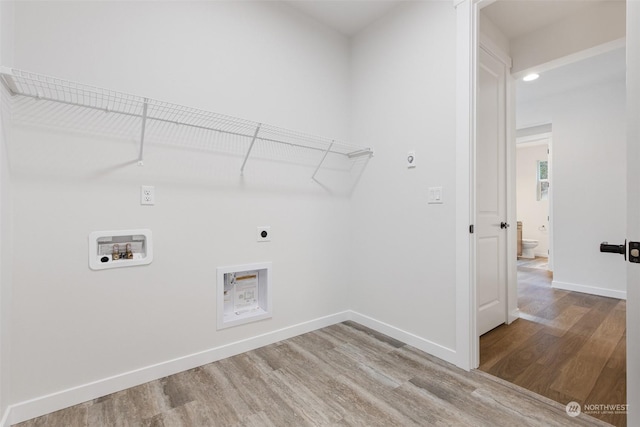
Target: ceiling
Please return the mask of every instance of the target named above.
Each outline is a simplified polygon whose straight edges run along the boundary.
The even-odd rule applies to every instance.
[[[289,0],[289,4],[322,23],[334,29],[347,36],[352,36],[374,21],[380,18],[391,9],[399,4],[403,0],[301,0]]]
[[[624,47],[553,69],[541,74],[539,79],[532,82],[524,82],[520,79],[517,83],[516,93],[518,105],[555,95],[574,89],[605,81],[617,79],[625,80],[626,71],[626,53]]]
[[[528,83],[517,81],[517,104],[526,103],[544,97],[550,96],[582,86],[616,78],[625,78],[625,53],[623,48],[609,52],[545,72],[537,81]],[[517,37],[552,24],[573,14],[588,6],[592,5],[597,1],[620,1],[618,0],[499,0],[481,10],[509,38]],[[404,0],[290,0],[286,2],[309,16],[347,36],[351,36],[387,13]]]
[[[500,28],[507,38],[515,38],[552,24],[573,14],[599,1],[625,1],[623,0],[499,0],[482,9],[483,13],[495,24]],[[306,14],[347,36],[352,36],[376,20],[380,18],[404,0],[288,0],[287,3]]]
[[[516,102],[519,106],[542,98],[549,97],[581,87],[587,86],[600,82],[616,79],[624,79],[626,70],[625,49],[621,48],[559,67],[542,73],[539,79],[532,82],[524,82],[520,79],[517,83],[516,94]],[[482,9],[482,13],[493,22],[508,39],[516,38],[550,25],[597,3],[603,1],[619,1],[615,0],[499,0]]]
[[[592,5],[596,2],[592,0],[512,0],[499,0],[482,9],[482,11],[503,33],[509,39],[515,38],[547,26],[578,12],[587,6]]]

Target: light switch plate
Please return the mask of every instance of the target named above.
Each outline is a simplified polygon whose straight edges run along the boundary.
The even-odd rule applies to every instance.
[[[429,187],[428,190],[428,203],[431,204],[443,204],[443,191],[442,187]]]

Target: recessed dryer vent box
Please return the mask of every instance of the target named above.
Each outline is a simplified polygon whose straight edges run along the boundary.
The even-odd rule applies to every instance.
[[[217,328],[222,329],[272,317],[270,285],[271,271],[271,263],[258,263],[229,267],[217,267]]]
[[[102,231],[91,232],[89,236],[89,265],[91,269],[96,270],[150,264],[153,258],[152,241],[152,234],[150,229],[136,229],[134,230]]]

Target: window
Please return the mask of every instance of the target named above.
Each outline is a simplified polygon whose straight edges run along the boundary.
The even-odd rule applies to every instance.
[[[548,161],[537,161],[537,201],[548,199],[549,186],[548,171]]]

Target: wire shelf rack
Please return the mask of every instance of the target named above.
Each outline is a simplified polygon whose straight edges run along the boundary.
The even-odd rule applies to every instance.
[[[343,142],[257,122],[171,103],[70,81],[26,71],[0,66],[0,80],[12,96],[21,96],[32,100],[51,102],[64,105],[71,109],[86,109],[117,114],[139,122],[140,144],[138,164],[143,165],[144,158],[145,136],[147,132],[167,129],[172,125],[184,126],[199,132],[213,132],[238,137],[249,142],[242,147],[244,155],[240,171],[243,172],[253,151],[260,152],[259,143],[274,143],[298,150],[311,150],[320,154],[320,160],[313,174],[313,180],[329,154],[338,155],[349,160],[368,158],[373,155],[373,149],[366,147],[360,147]]]

